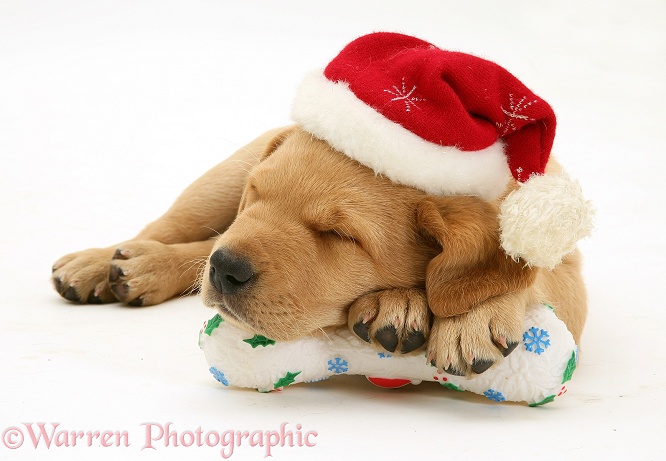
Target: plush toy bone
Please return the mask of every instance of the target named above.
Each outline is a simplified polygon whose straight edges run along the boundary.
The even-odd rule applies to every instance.
[[[264,392],[279,390],[294,383],[321,381],[334,375],[347,374],[365,375],[371,382],[382,387],[399,387],[410,383],[417,384],[423,381],[435,381],[447,388],[459,391],[469,391],[483,395],[495,402],[510,401],[526,402],[531,406],[546,404],[567,391],[564,383],[571,378],[577,362],[577,347],[571,334],[549,306],[538,304],[527,309],[524,325],[523,341],[511,354],[482,374],[468,377],[461,377],[439,372],[421,355],[404,357],[374,350],[354,335],[345,327],[328,334],[328,337],[312,337],[293,341],[277,342],[263,336],[250,334],[234,327],[217,315],[205,323],[199,335],[199,342],[214,377],[225,386],[249,387]]]

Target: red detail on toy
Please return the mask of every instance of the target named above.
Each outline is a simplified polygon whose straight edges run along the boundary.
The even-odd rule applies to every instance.
[[[408,379],[392,378],[370,377],[366,377],[370,382],[379,387],[392,389],[402,387],[406,385],[411,383],[412,381]]]
[[[447,382],[448,380],[448,378],[444,376],[441,376],[441,378],[442,382]],[[433,378],[434,380],[439,381],[440,377],[440,376],[433,376]]]
[[[566,386],[563,386],[558,394],[558,397],[561,396],[567,392],[567,390]]]

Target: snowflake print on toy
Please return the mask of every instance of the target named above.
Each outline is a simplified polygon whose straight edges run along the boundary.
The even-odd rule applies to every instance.
[[[214,378],[225,386],[254,388],[262,392],[279,391],[293,384],[321,381],[335,375],[364,375],[374,384],[388,389],[429,381],[439,382],[443,388],[455,391],[467,391],[482,395],[492,402],[519,401],[536,407],[553,401],[568,390],[563,384],[571,379],[577,363],[577,347],[571,334],[549,306],[538,304],[527,309],[524,325],[523,344],[483,374],[466,377],[462,377],[441,373],[427,362],[423,354],[405,357],[379,353],[361,341],[345,327],[329,333],[327,337],[310,337],[295,341],[278,342],[234,328],[218,314],[205,324],[199,334],[199,342]]]
[[[492,389],[488,389],[488,390],[483,392],[483,395],[489,399],[490,400],[497,402],[502,402],[506,400],[506,399],[502,393],[498,391],[496,391]]]
[[[224,375],[224,373],[214,367],[210,367],[209,370],[213,376],[217,381],[221,383],[225,386],[229,386],[229,382],[228,381]]]
[[[523,340],[526,350],[530,352],[533,352],[539,355],[545,351],[550,345],[549,333],[544,330],[533,327],[526,331],[523,335]]]
[[[335,357],[337,358],[328,361],[328,370],[338,374],[346,373],[348,370],[348,363],[344,360],[339,357]]]

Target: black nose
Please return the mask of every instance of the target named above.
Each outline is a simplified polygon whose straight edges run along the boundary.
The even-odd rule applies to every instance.
[[[210,261],[209,278],[211,283],[220,293],[233,295],[249,285],[255,275],[252,266],[248,260],[224,248],[215,251],[210,257]]]

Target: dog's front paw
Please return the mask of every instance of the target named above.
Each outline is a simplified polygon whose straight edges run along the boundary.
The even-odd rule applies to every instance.
[[[460,376],[483,373],[496,363],[511,353],[519,343],[522,332],[524,309],[521,305],[507,305],[505,309],[499,308],[496,303],[482,304],[464,314],[448,318],[435,317],[427,348],[428,361],[439,369],[451,374]]]
[[[73,302],[96,304],[115,302],[116,299],[108,284],[109,262],[115,250],[110,248],[100,249],[95,248],[73,253],[60,258],[52,267],[52,280],[55,288],[62,297]]]
[[[183,260],[175,247],[155,241],[133,241],[122,244],[115,251],[112,257],[108,271],[108,283],[112,292],[119,301],[130,306],[147,306],[161,303],[189,289],[194,292],[197,286],[182,285],[186,279],[183,274],[193,267],[200,266],[205,262],[201,260]]]
[[[398,351],[403,355],[420,349],[426,342],[430,330],[431,314],[427,304],[426,294],[423,290],[415,289],[391,289],[368,294],[360,297],[351,306],[348,317],[348,327],[363,340],[390,352]]]

